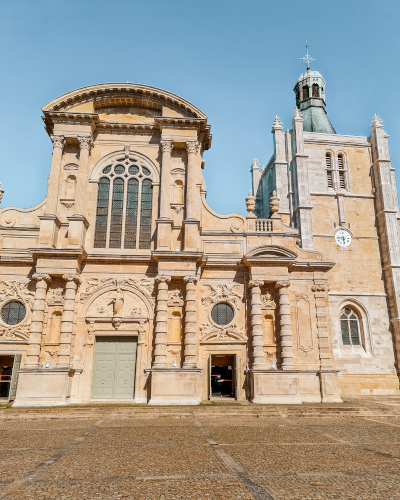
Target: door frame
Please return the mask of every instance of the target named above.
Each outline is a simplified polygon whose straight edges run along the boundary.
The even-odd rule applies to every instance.
[[[210,352],[208,360],[208,399],[211,400],[212,394],[211,378],[212,368],[212,356],[219,356],[223,355],[225,356],[229,356],[233,358],[233,362],[232,377],[233,377],[232,384],[232,391],[234,395],[234,399],[238,401],[238,354],[234,353],[218,352]]]

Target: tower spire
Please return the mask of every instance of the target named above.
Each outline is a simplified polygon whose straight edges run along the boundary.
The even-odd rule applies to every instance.
[[[302,60],[306,63],[307,63],[307,70],[311,69],[310,68],[310,64],[311,62],[316,60],[316,59],[311,57],[308,52],[308,45],[306,40],[306,56],[305,56],[299,59]]]

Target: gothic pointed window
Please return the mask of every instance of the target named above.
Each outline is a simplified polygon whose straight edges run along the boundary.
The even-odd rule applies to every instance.
[[[118,159],[103,169],[99,182],[94,244],[94,248],[102,248],[149,249],[151,244],[152,226],[152,191],[153,187],[150,170],[143,166],[139,161],[131,159]]]
[[[326,162],[327,182],[328,189],[329,188],[333,188],[333,181],[332,162],[332,157],[330,153],[326,153],[326,158],[325,156]]]
[[[342,310],[340,318],[342,339],[343,345],[361,345],[360,337],[360,333],[359,320],[357,316],[351,308],[347,307]]]
[[[313,84],[312,87],[312,97],[314,97],[318,98],[319,96],[319,88],[318,84]]]

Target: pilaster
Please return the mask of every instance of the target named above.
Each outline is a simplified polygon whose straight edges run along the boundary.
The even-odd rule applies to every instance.
[[[311,205],[308,172],[308,157],[304,151],[303,126],[303,119],[300,112],[296,107],[292,123],[293,127],[292,142],[292,148],[294,156],[292,161],[294,178],[297,188],[294,212],[296,219],[297,225],[300,230],[301,245],[303,249],[309,250],[313,250],[313,239]]]
[[[186,179],[186,216],[183,222],[184,230],[184,251],[197,251],[199,246],[200,208],[200,194],[197,190],[197,161],[196,161],[199,150],[199,143],[196,141],[187,141],[186,145],[188,157],[188,161]]]
[[[187,276],[183,278],[186,285],[185,310],[184,346],[184,357],[183,368],[197,368],[196,359],[196,344],[197,322],[197,300],[196,287],[198,280],[198,278],[194,276]]]
[[[157,225],[157,249],[162,250],[171,250],[172,234],[172,230],[173,222],[170,217],[171,191],[171,155],[173,148],[172,141],[166,140],[162,140],[160,144],[162,151],[161,183],[160,192],[160,218],[156,221]]]
[[[279,213],[282,217],[283,222],[286,224],[290,224],[290,212],[288,192],[289,192],[288,177],[288,165],[286,157],[285,144],[285,135],[283,131],[283,127],[280,120],[276,115],[273,125],[272,130],[274,141],[275,159],[276,191],[277,195],[280,200],[280,208]]]

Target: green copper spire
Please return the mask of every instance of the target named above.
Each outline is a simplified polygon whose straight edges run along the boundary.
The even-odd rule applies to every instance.
[[[336,133],[327,116],[325,98],[325,89],[326,83],[321,74],[317,71],[311,71],[309,65],[315,59],[309,56],[307,41],[306,43],[306,56],[300,59],[307,63],[307,71],[300,76],[294,88],[296,96],[296,107],[301,111],[304,120],[303,125],[303,130],[309,132],[314,132],[335,134]]]

